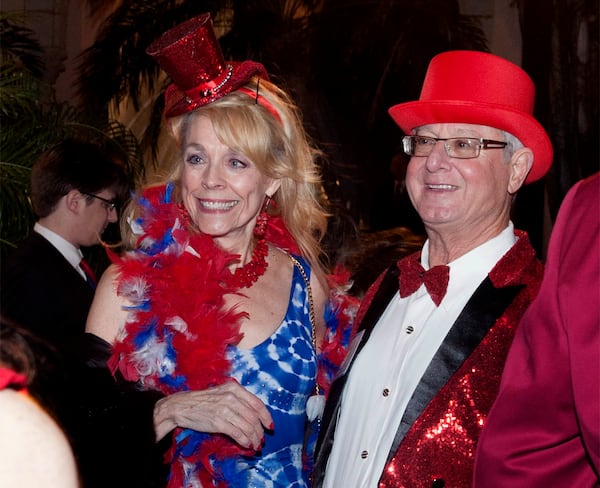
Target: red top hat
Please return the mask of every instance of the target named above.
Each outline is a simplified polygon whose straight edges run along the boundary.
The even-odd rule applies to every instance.
[[[212,102],[243,86],[255,75],[268,80],[267,73],[263,65],[257,62],[250,61],[226,63],[215,34],[209,12],[181,23],[163,34],[148,47],[146,52],[155,59],[174,82],[167,87],[165,94],[165,110],[164,114],[167,118],[180,115]]]
[[[395,105],[389,109],[390,115],[402,130],[409,135],[414,128],[424,125],[436,123],[465,123],[490,126],[513,134],[527,147],[531,148],[534,154],[534,164],[524,183],[530,183],[543,177],[551,166],[553,155],[552,145],[547,134],[541,125],[532,116],[535,97],[535,87],[527,73],[516,65],[496,55],[475,51],[449,51],[437,55],[431,60],[425,78],[419,100]]]

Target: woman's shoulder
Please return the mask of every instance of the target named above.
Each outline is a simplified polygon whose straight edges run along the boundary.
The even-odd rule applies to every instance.
[[[47,412],[25,393],[9,389],[0,390],[0,451],[2,455],[0,459],[0,486],[36,486],[70,488],[79,486],[77,467],[69,442],[60,427]]]
[[[125,300],[118,295],[117,290],[117,279],[119,275],[119,269],[117,265],[112,264],[104,272],[97,287],[92,305],[88,314],[85,331],[96,335],[110,343],[114,342],[115,338],[124,322],[126,314],[123,307],[128,304]]]

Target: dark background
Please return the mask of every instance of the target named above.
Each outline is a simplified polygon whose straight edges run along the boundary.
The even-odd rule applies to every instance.
[[[578,180],[599,170],[599,4],[598,0],[489,0],[482,2],[443,0],[420,1],[394,0],[349,0],[107,1],[91,0],[84,2],[48,2],[55,25],[49,28],[39,22],[42,11],[28,12],[26,17],[36,32],[62,32],[64,38],[46,51],[44,78],[83,113],[118,119],[132,130],[141,151],[137,163],[146,168],[143,178],[169,160],[171,149],[160,135],[161,91],[168,82],[145,50],[150,42],[173,25],[205,11],[211,11],[226,58],[237,60],[252,59],[264,63],[273,79],[289,90],[301,107],[309,132],[327,155],[322,162],[326,193],[339,211],[366,233],[404,226],[419,234],[422,229],[402,187],[406,161],[398,149],[402,134],[386,112],[391,105],[417,99],[429,60],[437,53],[451,49],[475,49],[494,52],[499,40],[485,37],[491,23],[512,22],[520,36],[499,41],[509,44],[537,87],[535,115],[549,133],[556,154],[550,173],[542,180],[520,190],[513,217],[517,227],[527,230],[538,253],[543,257],[550,228],[566,191]],[[493,16],[465,13],[465,5],[493,5]],[[4,0],[2,11],[25,2]],[[502,19],[503,11],[517,11],[516,19]],[[75,4],[80,16],[72,20]],[[11,160],[3,149],[2,161]],[[508,4],[497,14],[498,4]]]

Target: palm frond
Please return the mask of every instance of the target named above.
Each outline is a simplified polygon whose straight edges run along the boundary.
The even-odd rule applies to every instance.
[[[36,38],[33,31],[24,25],[24,19],[22,13],[9,12],[11,13],[0,12],[0,37],[2,41],[0,44],[0,50],[2,61],[11,60],[32,74],[36,78],[41,79],[44,72],[43,51],[39,42]]]
[[[42,88],[39,79],[32,75],[29,71],[15,65],[13,61],[0,63],[0,114],[5,117],[12,117],[24,111],[36,110],[37,106],[37,102],[41,97]]]

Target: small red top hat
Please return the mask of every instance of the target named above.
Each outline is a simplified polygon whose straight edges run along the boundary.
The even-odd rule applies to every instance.
[[[431,60],[425,78],[419,100],[400,104],[390,107],[389,113],[399,127],[409,135],[414,128],[424,125],[436,123],[464,123],[490,126],[513,134],[527,147],[531,148],[534,154],[534,164],[524,183],[530,183],[543,177],[551,166],[553,155],[552,145],[546,132],[538,121],[532,117],[535,97],[535,88],[533,82],[526,72],[516,65],[498,56],[483,52],[462,50],[445,52],[437,55]]]
[[[262,64],[253,61],[235,62],[225,62],[220,46],[217,40],[209,13],[205,13],[181,23],[163,34],[148,47],[146,52],[155,59],[170,77],[173,83],[167,87],[165,94],[165,109],[164,114],[167,118],[180,115],[212,102],[243,86],[255,75],[268,80],[267,71]]]

